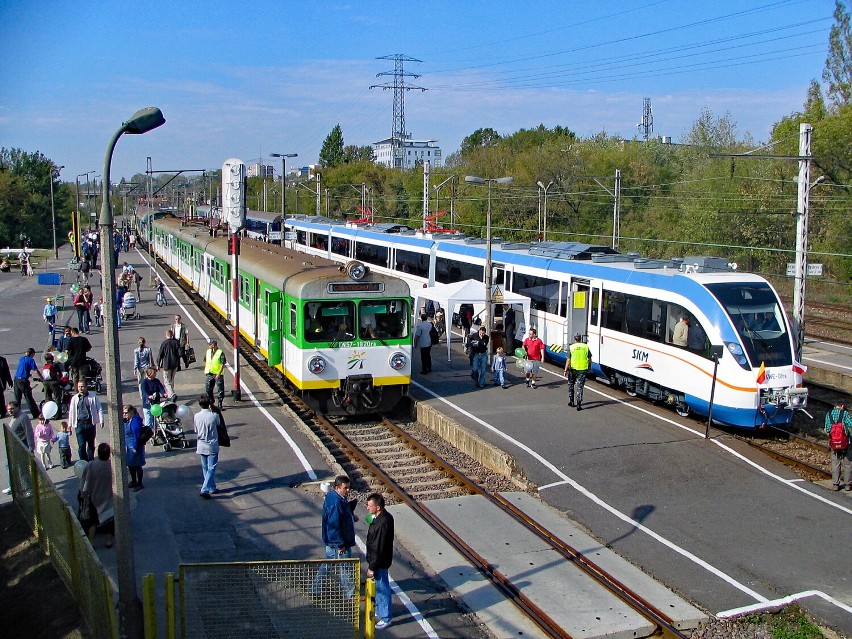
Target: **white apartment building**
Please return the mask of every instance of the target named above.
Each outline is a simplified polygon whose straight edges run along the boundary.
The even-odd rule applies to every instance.
[[[432,145],[437,140],[415,140],[408,138],[402,140],[402,159],[401,166],[396,168],[410,169],[416,166],[418,162],[421,164],[428,161],[432,167],[442,166],[442,152],[440,148]],[[382,164],[394,168],[393,146],[394,138],[388,138],[372,144],[376,163]]]
[[[246,170],[247,172],[247,177],[264,177],[274,178],[275,174],[273,166],[269,165],[263,165],[259,163],[255,163],[247,166]]]

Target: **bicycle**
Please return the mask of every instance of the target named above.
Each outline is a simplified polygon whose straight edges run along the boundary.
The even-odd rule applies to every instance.
[[[164,291],[164,287],[161,285],[157,287],[156,300],[156,304],[158,307],[167,306],[168,304]]]

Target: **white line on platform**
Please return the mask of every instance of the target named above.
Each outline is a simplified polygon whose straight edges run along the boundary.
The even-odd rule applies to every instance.
[[[852,367],[848,366],[841,365],[834,362],[830,362],[807,356],[803,358],[806,361],[814,362],[830,366],[835,368],[839,368],[852,371]]]
[[[818,597],[847,612],[852,614],[852,607],[821,591],[813,590],[800,592],[782,598],[748,606],[717,612],[716,616],[722,618],[729,618],[760,611],[781,608],[789,604],[799,600],[811,597]]]

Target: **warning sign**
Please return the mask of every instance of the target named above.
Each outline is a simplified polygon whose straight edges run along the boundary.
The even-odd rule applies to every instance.
[[[500,304],[504,303],[504,297],[502,291],[500,287],[494,286],[492,294],[492,302],[495,303]]]

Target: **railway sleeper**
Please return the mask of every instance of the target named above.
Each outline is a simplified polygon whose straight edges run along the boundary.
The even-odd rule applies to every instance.
[[[610,376],[610,381],[612,385],[623,388],[626,393],[632,397],[641,396],[655,403],[664,403],[673,407],[679,416],[686,417],[691,413],[691,409],[683,394],[648,381],[619,371],[611,371]]]

